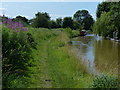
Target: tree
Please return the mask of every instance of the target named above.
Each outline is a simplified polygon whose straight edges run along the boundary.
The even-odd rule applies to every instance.
[[[62,22],[63,24],[62,19],[63,18],[57,18],[56,20],[57,28],[61,28],[62,26]]]
[[[114,27],[117,32],[118,32],[117,37],[117,39],[120,39],[120,23],[119,25],[120,21],[120,2],[115,2],[110,5],[112,5],[111,9],[110,13],[111,11],[111,15],[112,23],[115,27]]]
[[[84,25],[83,27],[85,28],[83,29],[89,30],[87,29],[91,29],[92,24],[93,26],[94,21],[92,17],[87,10],[78,10],[73,16],[74,21],[78,21],[81,25]]]
[[[111,2],[103,2],[99,4],[97,8],[97,13],[96,14],[97,18],[101,18],[100,17],[103,12],[109,12],[110,10],[110,8]]]
[[[25,17],[20,16],[16,16],[16,18],[13,18],[13,21],[15,21],[23,23],[24,25],[28,25],[29,24],[29,20]]]
[[[93,26],[93,28],[94,32],[105,37],[109,36],[110,37],[114,36],[112,34],[112,33],[114,29],[114,25],[112,23],[111,19],[110,12],[106,13],[105,11],[104,13],[102,13],[100,18],[98,18],[96,22]]]
[[[57,24],[56,21],[52,20],[50,22],[49,20],[50,26],[50,28],[57,28]]]
[[[77,21],[74,21],[73,23],[73,27],[76,31],[76,29],[80,29],[81,24]]]
[[[73,29],[73,22],[72,17],[66,17],[63,19],[63,23],[62,27],[65,28],[69,27],[69,28]]]
[[[31,25],[34,27],[38,28],[41,27],[48,28],[49,26],[49,22],[50,18],[48,14],[49,13],[44,12],[46,13],[37,12],[39,13],[35,14],[36,17],[31,21]]]
[[[96,15],[97,13],[97,20],[93,27],[95,32],[103,34],[104,38],[107,33],[110,37],[113,37],[113,31],[116,31],[117,33],[117,39],[120,39],[120,23],[119,25],[120,21],[120,16],[119,18],[120,14],[120,2],[102,2],[102,3],[98,5],[97,11]],[[104,29],[104,33],[103,31]]]

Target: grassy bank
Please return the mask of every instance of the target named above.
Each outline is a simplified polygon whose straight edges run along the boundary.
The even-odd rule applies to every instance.
[[[93,80],[94,80],[94,82],[92,85],[94,87],[102,83],[103,86],[101,87],[104,87],[104,82],[106,86],[107,85],[116,85],[116,83],[114,84],[109,84],[109,82],[116,82],[116,80],[115,78],[107,77],[107,81],[104,80],[106,80],[106,76],[102,77],[97,77],[95,80],[94,79],[95,77],[87,72],[86,68],[80,61],[76,56],[74,52],[71,52],[71,45],[68,43],[73,36],[77,36],[77,33],[79,32],[74,31],[75,35],[69,28],[67,29],[56,29],[58,30],[53,29],[37,28],[28,28],[27,35],[32,35],[32,37],[30,41],[30,43],[33,38],[34,42],[35,48],[32,44],[31,48],[32,52],[30,53],[32,57],[32,60],[30,60],[31,65],[26,67],[30,70],[26,73],[29,75],[25,76],[21,76],[17,77],[17,76],[13,74],[9,75],[11,76],[6,78],[8,79],[3,81],[7,81],[9,84],[10,85],[6,87],[13,88],[89,88]]]
[[[37,45],[37,50],[35,50],[33,51],[35,62],[33,63],[37,66],[30,68],[33,72],[34,73],[29,76],[31,76],[30,80],[31,78],[32,83],[30,83],[29,87],[46,88],[81,88],[85,88],[89,87],[90,81],[91,83],[92,78],[91,78],[92,76],[88,74],[84,68],[84,67],[77,59],[74,54],[75,53],[70,52],[70,50],[71,46],[67,43],[70,41],[69,35],[66,31],[62,31],[58,30],[59,31],[54,30],[40,29],[32,30],[31,28],[31,31],[28,31],[33,34],[35,41],[36,39]]]

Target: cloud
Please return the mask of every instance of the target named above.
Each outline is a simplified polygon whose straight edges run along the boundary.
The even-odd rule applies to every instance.
[[[16,16],[20,16],[25,17],[28,19],[30,19],[34,18],[26,15],[17,15],[12,17],[15,18]]]
[[[7,17],[11,18],[13,17],[7,14],[3,14]],[[2,12],[1,14],[0,12],[0,16],[3,16]]]
[[[63,17],[61,18],[65,17],[69,16],[68,17],[72,15],[68,15],[56,14],[50,14],[51,17]]]
[[[91,14],[94,20],[96,20],[96,14],[94,13],[92,14]]]
[[[5,8],[0,8],[0,11],[4,11],[8,9]]]

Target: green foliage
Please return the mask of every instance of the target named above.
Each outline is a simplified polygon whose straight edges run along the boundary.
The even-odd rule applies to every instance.
[[[68,35],[71,39],[72,37],[72,30],[70,28],[66,28],[65,31],[65,33],[66,31]]]
[[[41,13],[39,12],[37,13],[35,18],[31,20],[31,25],[34,27],[39,28],[40,27],[49,28],[49,22],[50,18],[48,14],[49,13],[44,12],[46,13]]]
[[[67,28],[66,27],[65,32],[68,34],[69,38],[73,38],[79,36],[80,32],[79,34],[79,30],[73,30],[69,28]]]
[[[52,20],[48,23],[50,23],[50,28],[57,28],[58,27],[56,22],[53,20]]]
[[[22,30],[19,32],[18,32],[11,30],[8,28],[4,26],[2,28],[2,72],[3,78],[2,76],[3,80],[3,87],[7,87],[12,85],[11,84],[10,82],[15,79],[21,77],[28,76],[29,68],[29,67],[33,65],[32,62],[32,54],[33,40],[32,36],[29,35],[28,38],[26,32],[23,32]]]
[[[92,17],[87,10],[79,10],[74,14],[73,18],[75,22],[76,21],[80,23],[83,27],[84,29],[89,30],[90,30],[92,25],[93,25],[94,21]]]
[[[92,88],[120,88],[120,82],[118,78],[116,77],[103,75],[101,76],[96,76],[96,78],[94,79],[92,84],[91,85]]]
[[[80,34],[79,30],[72,30],[72,37],[78,37]]]
[[[120,2],[114,2],[113,4],[112,2],[111,12],[111,16],[112,24],[116,27],[114,27],[117,32],[118,32],[117,35],[117,39],[120,39],[120,24],[117,23],[120,23]]]
[[[31,33],[27,33],[27,37],[29,45],[33,48],[36,49],[36,46],[37,44],[34,39]]]
[[[109,12],[110,10],[110,8],[111,2],[103,2],[99,4],[97,8],[97,9],[96,15],[99,19],[101,15],[103,12]]]
[[[76,29],[74,30],[79,29],[80,29],[81,25],[82,26],[78,21],[74,21],[73,24],[73,29]]]
[[[116,31],[117,33],[117,37],[115,38],[120,39],[120,25],[117,23],[120,23],[120,16],[119,18],[120,14],[120,2],[102,2],[102,3],[98,5],[97,13],[96,13],[98,18],[97,19],[97,20],[93,26],[94,32],[98,34],[100,34],[105,37],[107,36],[111,38],[113,37],[113,32]]]
[[[16,16],[16,18],[13,18],[13,21],[22,22],[20,23],[24,24],[24,26],[30,25],[29,24],[29,20],[25,17],[20,16]]]
[[[72,17],[66,17],[63,19],[63,23],[62,27],[65,28],[69,28],[73,29],[73,22]]]
[[[93,26],[93,29],[95,33],[101,35],[105,37],[109,35],[108,34],[112,33],[112,32],[114,29],[114,25],[112,25],[110,14],[111,13],[107,13],[106,12],[102,13],[101,18],[100,19],[99,17]],[[111,37],[112,37],[112,36],[111,35]]]
[[[26,78],[28,77],[22,77],[16,76],[13,74],[5,77],[4,76],[2,83],[3,81],[3,88],[26,88],[27,87],[29,82],[31,81]]]
[[[62,19],[63,18],[58,18],[56,19],[57,27],[57,28],[61,28],[62,26],[62,22],[63,24]]]

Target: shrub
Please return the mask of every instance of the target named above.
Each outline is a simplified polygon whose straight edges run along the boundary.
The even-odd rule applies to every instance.
[[[118,78],[116,77],[110,76],[102,75],[100,76],[96,76],[95,79],[94,79],[92,84],[91,85],[92,88],[119,88],[120,86],[120,82]]]
[[[68,35],[71,39],[72,37],[72,29],[68,28],[67,29],[66,27],[65,32],[67,32]]]
[[[79,36],[79,31],[77,30],[73,30],[72,33],[72,37],[76,37]]]
[[[27,34],[27,32],[25,32],[21,29],[19,29],[19,32],[16,32],[16,30],[12,30],[9,28],[3,25],[2,28],[2,71],[3,85],[3,89],[4,87],[6,88],[11,86],[11,81],[13,81],[17,78],[21,78],[25,76],[28,76],[29,74],[29,67],[33,65],[32,62],[32,48],[35,48],[34,44],[34,40],[31,34]]]

